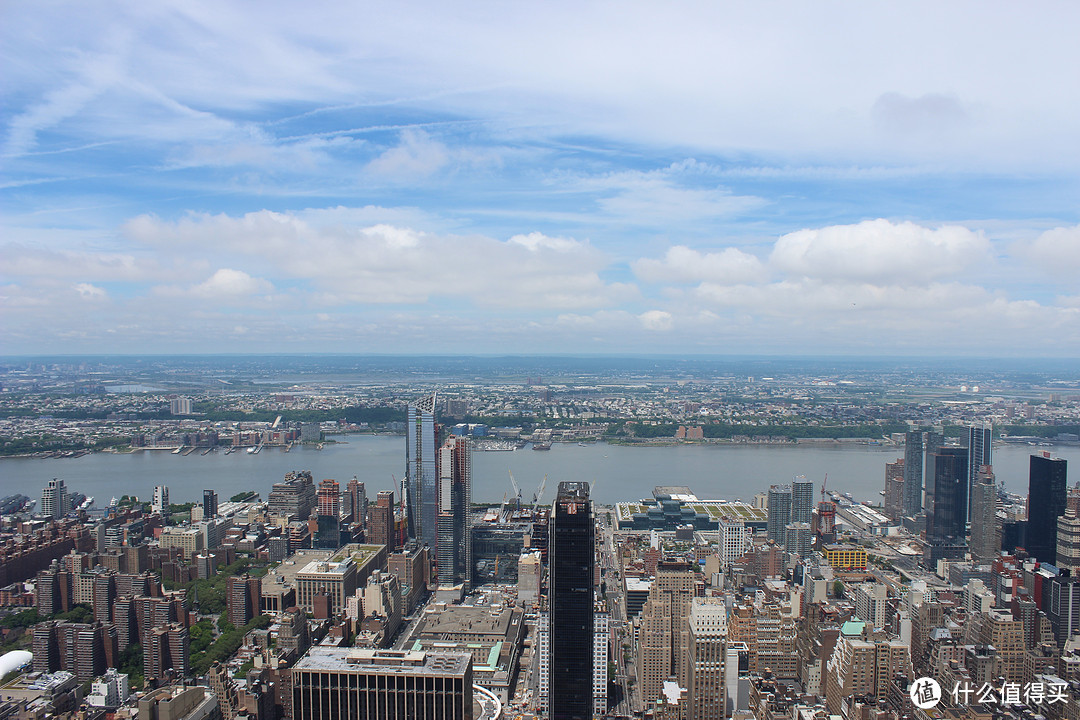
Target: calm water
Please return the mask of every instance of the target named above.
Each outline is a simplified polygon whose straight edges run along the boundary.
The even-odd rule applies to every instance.
[[[558,482],[569,480],[595,482],[593,497],[604,504],[649,497],[655,485],[688,485],[700,498],[748,500],[771,484],[787,482],[801,474],[819,484],[827,472],[829,489],[852,493],[856,499],[880,501],[885,464],[903,455],[903,449],[862,446],[712,446],[694,445],[651,447],[557,444],[549,451],[474,452],[474,500],[496,502],[512,491],[508,472],[512,472],[528,502],[546,473],[548,479],[544,497],[550,503]],[[394,478],[401,480],[404,468],[405,441],[403,436],[351,436],[340,438],[346,442],[326,445],[322,451],[298,446],[288,453],[268,447],[255,456],[246,452],[176,455],[167,451],[126,454],[95,454],[73,459],[0,459],[0,495],[16,492],[39,498],[41,488],[53,477],[63,478],[71,489],[96,498],[99,507],[115,495],[132,494],[149,499],[156,484],[168,485],[172,502],[198,501],[204,488],[216,489],[223,499],[243,490],[254,489],[266,499],[271,485],[291,470],[311,470],[315,479],[334,478],[343,484],[355,475],[366,484],[369,498],[380,490],[396,490]],[[995,472],[1011,491],[1027,493],[1028,455],[1046,449],[1070,461],[1069,482],[1075,484],[1080,463],[1080,446],[1045,448],[1010,445],[993,448]]]

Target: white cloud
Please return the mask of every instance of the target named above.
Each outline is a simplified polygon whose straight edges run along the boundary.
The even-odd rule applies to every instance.
[[[401,133],[401,144],[387,150],[367,164],[367,171],[396,180],[407,180],[425,178],[444,168],[450,161],[450,153],[445,145],[431,139],[425,132],[414,130],[407,130]]]
[[[293,214],[262,211],[238,217],[193,215],[171,224],[150,216],[137,217],[126,225],[126,232],[143,244],[179,252],[206,251],[231,258],[230,263],[246,268],[258,267],[264,277],[308,280],[315,294],[312,301],[336,305],[354,304],[424,303],[435,297],[465,299],[479,306],[506,307],[590,308],[611,305],[636,296],[637,290],[632,284],[605,281],[600,275],[610,260],[586,242],[534,233],[515,236],[506,242],[479,235],[459,236],[423,232],[387,224],[356,228],[336,224],[322,225]]]
[[[650,310],[640,315],[639,318],[644,329],[650,331],[666,331],[671,330],[673,323],[673,317],[671,313],[660,310]]]
[[[207,280],[191,288],[191,294],[200,297],[211,299],[227,297],[245,296],[269,292],[273,289],[272,284],[262,279],[254,278],[245,272],[239,270],[223,268],[218,270]]]
[[[426,179],[443,171],[452,172],[459,169],[470,167],[497,166],[502,162],[496,150],[476,150],[463,147],[449,147],[444,143],[434,139],[424,130],[408,128],[401,132],[399,144],[385,150],[366,165],[365,169],[368,174],[392,182],[413,182]]]
[[[585,192],[596,197],[596,205],[604,216],[630,223],[667,226],[674,224],[690,224],[702,221],[736,216],[766,204],[762,198],[748,195],[736,195],[725,187],[686,187],[687,179],[699,184],[702,179],[716,174],[716,168],[691,158],[656,170],[648,171],[625,171],[587,176],[575,176],[557,173],[552,175],[550,182],[561,190]]]
[[[726,285],[741,284],[763,280],[767,274],[763,265],[757,257],[733,247],[729,247],[716,252],[702,252],[683,245],[670,247],[662,260],[642,259],[635,262],[633,268],[636,275],[646,282],[659,283],[663,282],[688,283],[704,281]]]
[[[538,232],[534,232],[526,235],[516,235],[509,238],[509,243],[520,245],[535,253],[544,250],[550,250],[562,253],[573,253],[581,248],[581,244],[575,240],[566,238],[550,237]]]
[[[1041,233],[1026,249],[1029,258],[1040,270],[1054,274],[1065,274],[1074,275],[1080,272],[1080,224],[1069,227],[1058,227]]]
[[[74,286],[74,290],[84,299],[100,299],[106,297],[107,294],[105,290],[101,288],[88,283],[79,283]]]
[[[851,225],[843,225],[797,231],[783,236],[777,241],[770,257],[770,264],[775,268],[792,275],[833,280],[858,280],[923,284],[934,279],[958,275],[972,266],[988,260],[990,256],[990,243],[983,234],[958,226],[944,226],[932,229],[909,222],[894,223],[882,218]]]
[[[9,277],[55,279],[64,278],[100,281],[138,281],[154,275],[158,270],[156,261],[139,258],[132,254],[122,253],[58,250],[18,243],[8,243],[0,247],[0,253],[4,258],[2,275]]]

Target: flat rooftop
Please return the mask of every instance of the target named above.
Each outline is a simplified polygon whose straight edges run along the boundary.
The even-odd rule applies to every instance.
[[[347,559],[351,558],[358,568],[361,568],[383,549],[385,545],[352,543],[344,546],[330,556],[330,562],[342,562]]]
[[[718,522],[721,517],[729,515],[751,522],[767,522],[767,509],[758,508],[741,501],[709,500],[701,500],[695,499],[683,504],[698,513],[707,515]],[[647,513],[648,509],[656,506],[635,502],[621,502],[616,504],[617,521],[629,521],[636,513]]]
[[[269,570],[262,580],[264,587],[274,586],[288,588],[295,587],[296,576],[301,572],[307,572],[307,566],[313,562],[340,562],[348,557],[352,558],[359,572],[384,546],[352,543],[335,550],[300,549],[286,558],[277,566]]]
[[[506,607],[499,610],[488,607],[462,606],[450,606],[441,611],[428,611],[423,616],[422,622],[415,633],[415,637],[438,637],[442,639],[449,639],[453,636],[469,636],[476,637],[489,636],[493,639],[502,639],[506,637],[515,619],[515,608]],[[519,621],[522,613],[519,608],[517,613]]]
[[[458,677],[463,676],[471,660],[471,655],[463,653],[447,653],[380,650],[365,648],[313,646],[306,655],[294,665],[293,670],[324,672],[394,674],[400,675],[419,674]]]

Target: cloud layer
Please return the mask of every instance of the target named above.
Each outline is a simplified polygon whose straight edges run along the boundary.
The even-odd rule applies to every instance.
[[[46,265],[34,252],[12,247],[3,302],[15,341],[74,342],[66,327],[76,324],[90,347],[97,347],[94,332],[123,337],[126,343],[146,342],[148,325],[174,327],[177,339],[204,332],[229,349],[370,350],[372,341],[399,352],[424,339],[445,351],[642,351],[680,347],[700,352],[772,352],[797,346],[808,352],[880,352],[883,346],[904,353],[986,354],[983,339],[996,336],[1059,355],[1080,352],[1080,303],[1069,293],[1041,302],[991,289],[978,276],[995,263],[995,245],[984,233],[953,225],[934,228],[884,219],[798,231],[775,238],[771,245],[703,251],[673,244],[658,257],[634,260],[630,278],[617,280],[618,261],[585,241],[533,232],[506,238],[424,232],[397,225],[345,225],[333,219],[364,212],[336,209],[295,213],[262,211],[240,215],[194,215],[172,222],[141,215],[127,222],[122,232],[141,247],[155,249],[154,265],[90,254],[57,255]],[[1076,228],[1061,228],[1041,234],[1026,245],[1032,265],[1070,239]],[[209,264],[186,261],[191,256],[209,258]]]
[[[198,0],[151,3],[9,4],[0,27],[0,98],[6,111],[0,125],[0,308],[5,352],[335,351],[458,352],[868,352],[1008,354],[1080,352],[1076,276],[1080,269],[1080,146],[1074,140],[1080,100],[1077,4],[1062,3],[1020,8],[1004,3],[813,4],[551,3],[540,5],[265,3],[254,9]]]

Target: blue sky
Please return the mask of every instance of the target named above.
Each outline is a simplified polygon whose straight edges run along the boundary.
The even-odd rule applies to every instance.
[[[0,9],[0,134],[0,353],[348,352],[443,353],[719,353],[1080,356],[1080,52],[1074,39],[1080,11],[1073,3],[678,3],[314,3],[126,2],[70,3],[11,2]]]

